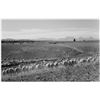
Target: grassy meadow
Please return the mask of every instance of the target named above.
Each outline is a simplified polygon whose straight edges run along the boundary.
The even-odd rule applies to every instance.
[[[70,42],[72,41],[67,42],[63,42],[59,41],[60,42],[50,41],[37,41],[33,42],[15,43],[2,43],[1,48],[2,49],[1,52],[2,56],[1,60],[1,80],[4,81],[80,81],[99,81],[99,42],[97,41],[82,41]]]

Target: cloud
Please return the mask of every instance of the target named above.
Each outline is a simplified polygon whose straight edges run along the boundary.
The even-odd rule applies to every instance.
[[[91,30],[87,28],[62,28],[48,29],[41,29],[35,28],[33,29],[22,29],[19,31],[3,31],[2,34],[2,38],[7,38],[22,39],[34,39],[45,38],[49,38],[56,39],[68,37],[70,36],[75,37],[92,37],[90,36],[98,38],[99,33],[98,32],[97,30],[93,29]]]

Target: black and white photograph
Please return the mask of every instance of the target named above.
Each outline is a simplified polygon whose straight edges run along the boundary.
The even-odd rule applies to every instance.
[[[1,25],[2,29],[1,50],[1,81],[8,82],[15,82],[13,81],[22,82],[22,81],[26,82],[30,81],[31,82],[84,82],[99,81],[99,20],[97,19],[2,19]]]
[[[98,0],[0,0],[0,46],[0,63],[0,100],[100,100],[100,30],[100,1]]]

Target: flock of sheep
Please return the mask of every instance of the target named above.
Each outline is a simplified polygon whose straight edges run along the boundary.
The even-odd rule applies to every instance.
[[[28,63],[23,62],[18,65],[4,68],[2,68],[2,74],[4,75],[5,74],[9,74],[18,73],[24,71],[35,70],[36,69],[51,68],[60,68],[61,67],[72,66],[76,64],[87,63],[93,62],[92,63],[96,61],[97,60],[97,56],[88,56],[90,57],[76,58],[68,58],[64,59],[66,58],[62,59],[57,59],[43,60],[38,60],[34,62],[26,62]]]

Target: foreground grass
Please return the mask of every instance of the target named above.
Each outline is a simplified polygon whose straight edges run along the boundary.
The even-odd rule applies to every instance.
[[[24,72],[19,74],[2,76],[2,81],[59,81],[57,82],[62,81],[88,81],[86,82],[91,81],[99,81],[99,64],[97,61],[96,63],[92,64],[94,63],[87,63],[77,64],[73,66],[67,66],[59,68],[45,69],[33,71]]]

